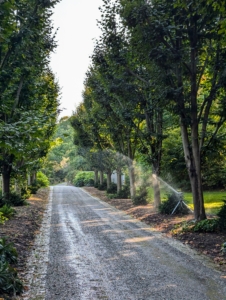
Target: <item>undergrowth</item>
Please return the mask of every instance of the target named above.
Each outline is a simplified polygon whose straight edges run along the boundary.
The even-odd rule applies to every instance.
[[[132,197],[132,201],[134,205],[142,205],[147,204],[147,190],[145,189],[140,190],[138,193],[136,193],[138,194]]]
[[[6,204],[4,205],[0,208],[0,214],[1,212],[3,216],[8,219],[12,217],[16,212],[15,209],[10,206],[11,205]]]
[[[23,285],[21,281],[18,277],[17,271],[15,267],[14,266],[17,262],[17,252],[12,243],[8,243],[6,239],[7,238],[1,238],[0,241],[0,293],[5,294],[13,295],[20,294],[23,290]]]
[[[182,232],[225,232],[226,230],[226,200],[224,200],[224,203],[215,218],[211,218],[202,220],[195,223],[188,222],[188,223],[183,224],[182,228]]]
[[[3,207],[4,205],[13,206],[22,206],[27,205],[27,201],[20,195],[14,192],[12,192],[10,193],[6,195],[6,194],[0,197],[0,206]]]
[[[124,185],[122,189],[119,192],[115,193],[107,193],[107,196],[111,199],[129,199],[130,197],[130,189],[128,185]]]
[[[185,223],[182,227],[182,231],[185,232],[214,232],[218,231],[218,220],[215,218],[211,219],[208,219],[202,220],[198,222],[194,223]]]
[[[0,225],[3,225],[5,222],[6,221],[8,220],[8,217],[7,219],[1,211],[0,214]]]

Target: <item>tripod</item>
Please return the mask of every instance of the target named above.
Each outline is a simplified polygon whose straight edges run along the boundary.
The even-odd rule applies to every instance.
[[[183,198],[183,193],[179,192],[178,193],[178,198],[179,200],[177,204],[173,210],[171,214],[172,216],[176,210],[179,206],[179,205],[184,206],[182,205],[186,206],[193,214],[193,212],[184,201]]]

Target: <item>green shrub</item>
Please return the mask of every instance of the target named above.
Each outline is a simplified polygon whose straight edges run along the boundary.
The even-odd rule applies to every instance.
[[[219,231],[218,218],[215,218],[211,219],[207,219],[199,221],[195,223],[194,221],[184,222],[182,228],[182,232],[206,232],[214,232]]]
[[[117,198],[125,199],[129,199],[130,197],[130,186],[128,185],[124,185],[122,189],[117,193]]]
[[[169,194],[168,197],[168,199],[160,204],[159,208],[159,212],[162,214],[171,214],[178,203],[180,199],[179,198],[176,194]],[[175,212],[173,213],[178,214],[187,214],[189,213],[189,209],[182,203],[180,204],[179,204]]]
[[[17,257],[18,255],[16,250],[12,243],[7,243],[7,239],[5,238],[0,238],[0,261],[5,262],[9,262],[7,263],[13,264],[17,263]]]
[[[48,178],[45,174],[40,171],[38,173],[37,171],[36,181],[38,186],[41,187],[47,187],[49,186],[49,182]]]
[[[117,194],[107,194],[107,197],[110,199],[117,199]]]
[[[32,185],[29,185],[28,188],[30,190],[31,194],[36,194],[37,190],[41,187],[37,184],[36,180],[33,184],[32,182]]]
[[[113,183],[112,182],[110,186],[107,190],[108,195],[109,194],[113,194],[117,193],[117,184]]]
[[[197,232],[213,232],[217,231],[219,227],[218,223],[218,219],[204,219],[206,220],[202,220],[198,222],[192,227],[192,231]]]
[[[22,293],[23,289],[23,285],[19,278],[18,277],[16,269],[10,266],[8,262],[6,262],[0,261],[0,292],[14,295]]]
[[[85,180],[84,184],[86,185],[84,186],[94,186],[94,180],[92,179],[89,179]]]
[[[223,200],[224,203],[220,209],[217,215],[219,217],[218,220],[218,225],[220,230],[222,231],[226,231],[226,200]]]
[[[15,209],[10,206],[6,204],[4,206],[0,208],[0,213],[1,211],[2,215],[8,219],[12,217],[15,213],[16,212]]]
[[[73,184],[78,187],[87,186],[93,186],[94,184],[94,179],[93,181],[94,173],[91,171],[81,171],[76,174],[74,179]]]
[[[105,179],[103,182],[103,183],[98,185],[98,189],[101,190],[107,190],[107,183]]]
[[[130,197],[130,195],[129,186],[125,185],[127,186],[123,186],[123,188],[117,193],[111,193],[107,194],[108,198],[113,199],[129,199]]]
[[[49,185],[49,180],[47,176],[43,173],[40,171],[38,172],[37,173],[36,179],[30,186],[29,184],[27,193],[29,193],[29,190],[31,194],[36,194],[37,190],[41,188],[42,187],[48,187]],[[24,197],[26,197],[25,195]]]
[[[27,205],[27,202],[21,197],[22,196],[14,192],[12,192],[7,195],[3,195],[5,196],[1,197],[0,203],[1,207],[5,205],[5,204],[9,206],[20,206]]]
[[[7,242],[6,238],[1,238],[0,241],[0,292],[3,293],[11,294],[16,295],[17,293],[21,293],[23,289],[23,287],[22,283],[19,278],[18,278],[16,269],[11,266],[11,264],[16,264],[17,262],[17,252],[12,243],[7,243]]]
[[[81,179],[74,180],[74,184],[76,187],[80,187],[84,186],[84,180],[80,178]]]
[[[141,190],[140,190],[137,195],[132,197],[132,201],[134,205],[148,204],[147,203],[147,190],[145,189]]]
[[[31,194],[31,189],[29,188],[22,188],[21,191],[21,195],[22,199],[26,199],[25,200],[30,198]]]
[[[0,225],[2,225],[6,222],[5,221],[9,220],[2,214],[4,213],[0,212]]]

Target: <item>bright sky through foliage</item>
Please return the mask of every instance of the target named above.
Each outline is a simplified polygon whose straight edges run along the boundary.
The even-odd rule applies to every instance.
[[[58,46],[55,52],[52,56],[51,62],[51,66],[59,81],[61,88],[61,109],[65,108],[61,113],[60,117],[66,116],[70,116],[75,108],[82,100],[83,81],[90,62],[89,56],[92,54],[94,45],[94,39],[100,35],[100,31],[97,26],[97,19],[100,19],[100,12],[98,8],[102,5],[102,0],[62,0],[55,8],[53,17],[54,27],[59,29],[57,35]]]

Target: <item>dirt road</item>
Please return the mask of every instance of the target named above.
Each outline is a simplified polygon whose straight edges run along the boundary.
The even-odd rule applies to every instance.
[[[165,238],[161,235],[153,232],[150,227],[129,217],[105,203],[93,198],[81,189],[69,186],[54,186],[51,191],[50,226],[46,225],[48,240],[48,250],[35,250],[45,252],[48,257],[45,268],[35,272],[40,272],[44,289],[41,296],[35,293],[35,285],[33,289],[33,295],[27,299],[63,300],[82,299],[142,300],[146,299],[155,300],[220,300],[226,299],[226,281],[220,274],[209,267],[201,260],[198,255],[178,242]]]

